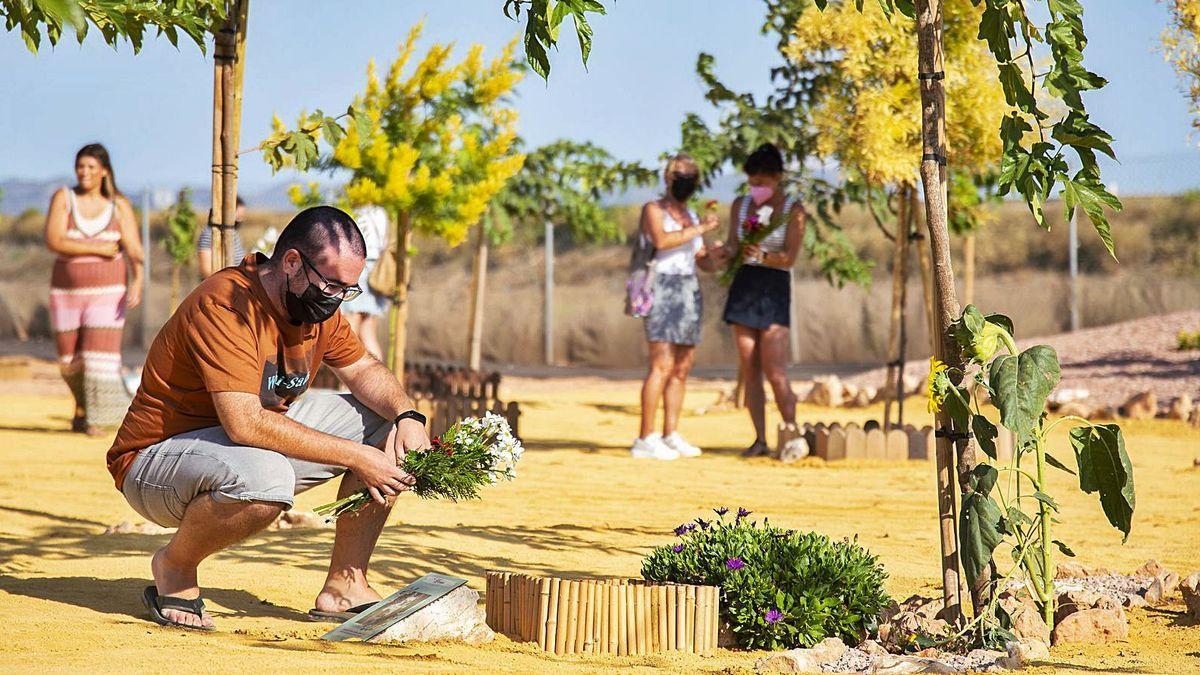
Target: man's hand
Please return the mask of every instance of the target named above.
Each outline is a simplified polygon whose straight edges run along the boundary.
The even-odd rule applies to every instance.
[[[408,451],[425,449],[432,446],[425,426],[413,419],[404,419],[399,422],[389,435],[388,441],[386,445],[396,464],[400,465]]]
[[[392,452],[384,451],[368,446],[362,446],[362,452],[358,460],[350,468],[366,487],[373,500],[382,505],[387,505],[389,499],[411,488],[415,483],[415,479],[403,471],[397,464]]]

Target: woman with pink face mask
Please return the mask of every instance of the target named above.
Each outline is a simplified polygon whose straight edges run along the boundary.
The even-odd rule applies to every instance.
[[[727,244],[718,255],[735,255],[744,234],[749,228],[766,228],[769,232],[759,244],[745,246],[741,265],[730,287],[723,317],[733,328],[745,389],[745,400],[755,431],[755,442],[742,453],[749,457],[769,454],[770,450],[766,440],[764,376],[771,386],[784,423],[794,425],[796,398],[787,376],[791,306],[791,269],[802,245],[806,216],[798,198],[788,195],[783,188],[784,174],[783,156],[776,146],[768,143],[752,152],[743,164],[750,195],[736,199],[731,206],[730,229]]]

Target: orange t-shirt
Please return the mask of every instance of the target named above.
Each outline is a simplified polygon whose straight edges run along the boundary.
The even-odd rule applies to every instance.
[[[322,362],[339,369],[360,360],[366,352],[340,311],[321,324],[295,326],[270,302],[258,275],[259,265],[267,259],[259,254],[248,255],[239,267],[224,268],[204,281],[187,297],[157,335],[147,355],[140,386],[107,455],[107,465],[120,491],[127,471],[140,450],[175,435],[220,424],[211,396],[212,392],[244,392],[258,395],[264,408],[281,413],[305,390]]]

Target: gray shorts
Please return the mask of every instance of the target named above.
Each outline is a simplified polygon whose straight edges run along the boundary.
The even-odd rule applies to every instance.
[[[341,475],[347,468],[294,459],[275,451],[237,445],[229,439],[221,426],[198,429],[169,438],[140,451],[124,480],[122,491],[132,508],[146,519],[165,527],[178,527],[188,504],[199,495],[209,493],[220,502],[252,501],[271,502],[290,510],[295,495]],[[285,414],[294,421],[324,433],[374,446],[381,446],[392,426],[348,394],[309,393],[295,402]]]

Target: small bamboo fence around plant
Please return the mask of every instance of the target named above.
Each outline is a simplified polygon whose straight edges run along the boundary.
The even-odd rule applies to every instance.
[[[887,460],[896,461],[932,459],[935,448],[935,433],[931,426],[926,426],[919,429],[911,425],[883,430],[878,422],[868,422],[864,427],[852,422],[844,426],[839,423],[827,425],[823,423],[801,425],[793,432],[780,427],[777,449],[782,447],[793,438],[800,437],[805,439],[811,455],[829,461],[854,460]],[[995,442],[999,460],[1011,458],[1015,440],[1010,432],[1001,425]]]
[[[488,626],[517,641],[536,642],[542,650],[556,654],[605,654],[629,656],[675,651],[707,655],[717,649],[720,612],[720,588],[713,586],[650,583],[640,580],[565,579],[489,571],[486,575],[486,613]]]

